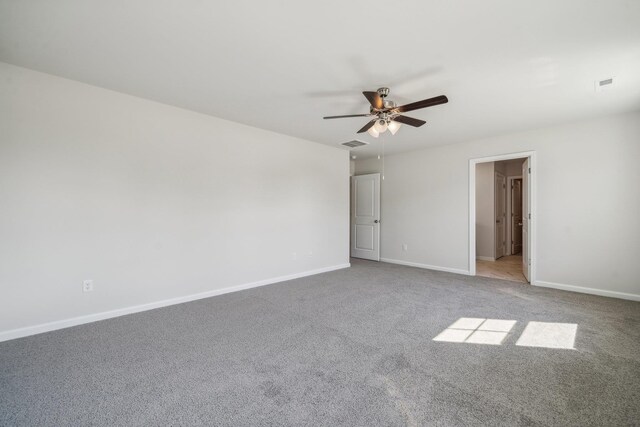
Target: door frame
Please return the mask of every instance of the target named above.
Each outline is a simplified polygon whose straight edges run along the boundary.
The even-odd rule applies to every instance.
[[[517,179],[522,179],[522,175],[515,176],[507,176],[507,224],[507,242],[511,242],[513,240],[512,231],[513,224],[512,211],[512,189],[513,181]],[[513,255],[512,245],[508,243],[508,255]]]
[[[530,284],[535,284],[537,275],[537,186],[536,171],[537,167],[535,151],[520,152],[475,158],[469,159],[469,256],[468,260],[469,264],[469,275],[476,276],[476,168],[476,164],[523,158],[529,158],[529,162],[531,171],[530,176],[530,204],[529,208],[531,213],[530,228],[531,233],[530,236]]]

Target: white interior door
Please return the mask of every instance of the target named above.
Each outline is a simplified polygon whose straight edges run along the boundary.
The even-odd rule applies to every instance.
[[[530,280],[530,199],[530,175],[529,168],[530,163],[528,158],[523,162],[522,169],[522,253],[523,273],[528,282]]]
[[[352,177],[351,195],[352,212],[351,223],[351,256],[353,257],[379,261],[380,255],[379,247],[380,227],[380,173],[375,174],[361,175]]]
[[[502,174],[496,171],[495,176],[495,219],[496,223],[495,232],[495,258],[497,259],[505,255],[506,235],[506,177]]]
[[[522,209],[523,205],[522,200],[522,179],[513,179],[511,190],[511,211],[512,209],[511,218],[512,223],[511,226],[511,254],[517,254],[522,251]]]

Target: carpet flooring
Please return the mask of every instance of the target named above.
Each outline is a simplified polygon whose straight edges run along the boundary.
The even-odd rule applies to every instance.
[[[519,283],[354,260],[351,268],[0,343],[0,426],[68,426],[219,425],[223,426],[310,425],[324,426],[525,425],[615,426],[640,424],[640,303],[533,287]],[[531,322],[577,325],[573,349],[519,346]],[[513,322],[492,322],[499,329],[509,323],[496,345],[433,340],[454,324],[477,323],[484,319],[509,320]],[[461,340],[470,333],[458,330],[452,335]],[[546,343],[533,337],[528,342]]]

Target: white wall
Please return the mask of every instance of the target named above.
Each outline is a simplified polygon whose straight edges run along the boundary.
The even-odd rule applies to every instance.
[[[0,334],[15,329],[265,280],[344,266],[348,263],[349,186],[349,152],[262,130],[5,64],[0,65]],[[82,279],[94,279],[94,292],[81,292]]]
[[[477,258],[495,260],[495,170],[495,162],[487,162],[476,165],[476,254]]]
[[[536,151],[537,163],[537,276],[538,284],[583,287],[584,291],[640,299],[640,222],[633,220],[640,215],[640,192],[636,189],[640,178],[640,112],[632,113],[500,136],[395,155],[386,158],[382,195],[381,253],[383,258],[463,272],[468,272],[469,159],[516,152]],[[374,172],[380,163],[374,160],[356,161],[356,174]],[[402,243],[408,243],[409,251],[402,252]]]

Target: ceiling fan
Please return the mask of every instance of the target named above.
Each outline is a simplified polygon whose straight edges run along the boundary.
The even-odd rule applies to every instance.
[[[396,133],[402,123],[415,127],[419,127],[427,123],[423,120],[417,119],[402,115],[402,113],[437,105],[447,103],[448,101],[447,97],[443,95],[408,104],[401,106],[397,106],[395,102],[386,99],[389,93],[389,88],[378,88],[376,92],[364,91],[363,94],[367,99],[371,105],[369,114],[361,114],[334,116],[327,116],[323,119],[331,119],[355,117],[374,117],[356,133],[368,132],[371,136],[375,137],[389,129],[392,134]]]

